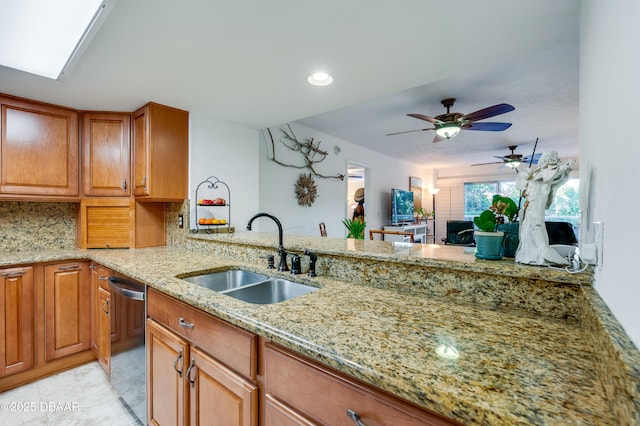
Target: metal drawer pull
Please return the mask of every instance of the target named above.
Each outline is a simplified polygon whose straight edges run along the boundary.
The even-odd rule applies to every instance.
[[[71,265],[67,266],[62,266],[58,268],[58,270],[63,271],[79,269],[81,267],[78,265]]]
[[[350,409],[347,409],[346,413],[348,417],[354,421],[357,426],[366,426],[365,424],[360,421],[360,417],[357,413]]]
[[[179,370],[177,366],[179,361],[183,358],[182,349],[180,349],[177,357],[174,363],[174,367],[175,371],[179,374],[179,377],[182,377],[183,368]]]
[[[21,276],[26,274],[26,272],[24,271],[17,271],[19,272],[4,273],[0,274],[3,277],[16,277]]]
[[[101,280],[107,280],[108,278],[108,276],[101,275],[98,279]]]
[[[195,358],[192,358],[190,365],[187,371],[186,376],[187,379],[193,388],[195,385],[195,375],[193,379],[191,379],[191,373],[195,366]]]
[[[123,181],[122,187],[124,192],[126,192],[127,188],[127,181],[125,178]]]
[[[105,312],[108,317],[110,314],[109,310],[110,298],[107,298],[104,303],[102,308],[104,312]]]
[[[194,324],[193,323],[189,323],[185,322],[184,318],[180,317],[179,320],[179,326],[185,328],[194,328]]]

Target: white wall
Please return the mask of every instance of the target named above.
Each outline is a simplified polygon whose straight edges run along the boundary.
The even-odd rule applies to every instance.
[[[258,170],[258,131],[253,129],[213,118],[203,114],[191,111],[190,116],[190,175],[191,229],[196,228],[193,219],[195,210],[193,204],[196,200],[195,189],[200,182],[212,175],[225,182],[230,187],[231,224],[239,230],[244,230],[249,219],[258,211],[259,201]],[[226,188],[220,186],[220,190],[208,192],[199,195],[200,198],[226,198]],[[216,207],[211,210],[218,217],[218,210],[222,218],[225,212]]]
[[[632,0],[584,0],[581,5],[580,98],[581,167],[580,172],[584,185],[592,169],[596,177],[592,181],[592,211],[584,210],[582,229],[586,228],[586,218],[604,223],[603,265],[595,271],[596,288],[636,346],[640,347],[640,294],[637,263],[640,252],[638,241],[638,213],[640,209],[640,146],[635,117],[640,116],[640,53],[638,46],[640,31],[637,21],[640,14],[640,2]],[[584,239],[593,238],[593,227],[589,227]],[[586,193],[586,189],[581,187],[581,193]]]
[[[260,210],[272,214],[280,219],[286,232],[307,235],[319,235],[318,223],[326,222],[327,234],[331,237],[342,237],[346,235],[344,226],[340,221],[346,217],[347,184],[346,180],[314,178],[319,193],[314,204],[310,207],[298,205],[293,186],[301,173],[309,173],[308,169],[296,169],[282,166],[272,161],[271,142],[266,132],[262,132],[260,148]],[[293,130],[298,140],[312,138],[316,141],[321,141],[320,148],[328,152],[328,156],[314,167],[318,173],[326,175],[347,174],[347,161],[352,161],[368,167],[370,172],[366,179],[365,198],[365,215],[368,229],[380,229],[386,224],[390,223],[390,193],[392,188],[409,189],[409,176],[422,177],[424,186],[431,183],[431,171],[407,162],[396,160],[335,137],[301,126],[294,126]],[[288,150],[280,141],[282,134],[279,126],[271,129],[274,137],[276,152],[276,159],[288,164],[304,165],[303,156],[299,153]],[[266,232],[274,229],[272,224],[265,223],[260,229]],[[334,146],[340,147],[339,153],[335,155]]]

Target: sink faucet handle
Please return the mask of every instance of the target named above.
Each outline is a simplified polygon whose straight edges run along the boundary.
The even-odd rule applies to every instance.
[[[304,249],[304,255],[307,255],[309,258],[309,269],[308,276],[313,277],[317,276],[316,272],[316,268],[317,256],[314,252],[308,249]]]
[[[272,255],[268,255],[267,257],[268,269],[273,269],[275,268],[274,263],[274,256]]]
[[[300,257],[297,253],[292,256],[292,259],[291,274],[300,274],[301,272],[301,262]]]
[[[287,262],[287,253],[282,246],[280,246],[278,252],[280,259],[280,261],[278,269],[279,272],[284,272],[289,271],[289,270]]]

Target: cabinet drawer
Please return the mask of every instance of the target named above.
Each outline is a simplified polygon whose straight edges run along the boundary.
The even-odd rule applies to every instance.
[[[454,424],[438,416],[419,409],[407,403],[382,392],[359,383],[354,380],[338,374],[323,367],[267,342],[265,350],[265,393],[273,395],[297,412],[325,425],[355,425],[354,421],[347,416],[347,410],[351,410],[359,415],[360,421],[368,426],[395,425],[411,426],[426,425],[449,425]]]
[[[186,304],[150,288],[147,293],[147,315],[190,341],[193,345],[199,347],[212,356],[247,378],[255,379],[257,367],[257,336],[251,333],[217,319]],[[183,321],[182,326],[180,321],[181,317]],[[184,324],[193,324],[188,327]]]

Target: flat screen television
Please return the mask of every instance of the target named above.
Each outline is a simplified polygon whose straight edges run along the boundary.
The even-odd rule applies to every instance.
[[[392,189],[391,200],[391,221],[392,225],[411,224],[414,219],[414,192],[397,189]]]

